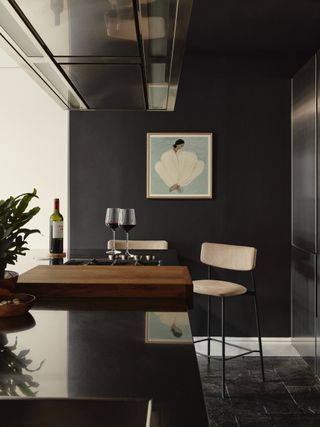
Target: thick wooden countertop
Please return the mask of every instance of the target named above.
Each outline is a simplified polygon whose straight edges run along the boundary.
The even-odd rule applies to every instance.
[[[192,300],[192,282],[188,268],[184,266],[116,266],[82,265],[60,265],[54,266],[40,265],[20,275],[18,280],[17,291],[32,294],[38,297],[101,297],[124,298],[132,297],[137,298],[168,298],[185,300],[190,307]]]

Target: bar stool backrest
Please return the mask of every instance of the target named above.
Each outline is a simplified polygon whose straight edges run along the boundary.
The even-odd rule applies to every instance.
[[[210,243],[204,242],[201,247],[201,254],[200,258],[202,263],[215,267],[239,271],[250,271],[254,269],[256,264],[256,256],[257,252],[256,248],[244,246],[222,244],[218,243]]]
[[[168,242],[163,240],[129,240],[129,249],[138,249],[145,250],[143,249],[158,250],[167,250],[168,248]],[[124,240],[116,240],[115,243],[116,249],[120,250],[126,248],[126,241]],[[112,240],[109,240],[107,245],[109,250],[110,249],[111,249],[113,244]]]

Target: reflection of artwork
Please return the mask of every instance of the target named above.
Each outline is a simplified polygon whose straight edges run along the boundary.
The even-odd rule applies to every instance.
[[[184,312],[147,312],[145,322],[145,341],[148,343],[174,343],[172,344],[181,343],[192,343],[192,337],[189,322],[188,314]]]
[[[147,198],[212,198],[212,134],[196,133],[179,134],[159,133],[148,134],[147,147]]]

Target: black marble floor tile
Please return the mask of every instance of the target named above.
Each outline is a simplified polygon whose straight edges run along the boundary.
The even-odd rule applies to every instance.
[[[261,400],[252,398],[253,399],[237,398],[233,398],[229,400],[231,400],[232,404],[232,410],[234,414],[239,417],[240,415],[244,417],[251,418],[254,414],[254,417],[263,417],[269,415],[264,404]]]
[[[202,387],[205,395],[212,398],[217,397],[221,395],[221,387],[222,389],[221,382],[221,377],[203,376],[201,378],[202,383]]]
[[[297,427],[320,426],[320,384],[305,361],[300,357],[264,358],[265,366],[266,382],[262,383],[260,361],[259,357],[244,357],[228,361],[226,367],[226,381],[227,395],[226,399],[221,399],[221,362],[213,359],[209,366],[205,358],[198,358],[200,372],[210,420],[210,426],[238,426],[273,427],[292,426]]]
[[[250,378],[254,381],[261,382],[262,375],[261,372],[260,358],[252,357],[244,357],[237,359],[233,359],[226,362],[226,378],[229,379],[236,380],[237,378],[241,381],[246,378]],[[198,356],[199,368],[201,375],[217,377],[221,377],[221,360],[214,359],[208,364],[205,358]],[[280,378],[277,372],[276,372],[272,363],[265,362],[265,375],[268,381],[278,381]]]
[[[274,422],[271,417],[271,416],[266,415],[262,416],[247,416],[239,415],[237,416],[238,426],[241,427],[274,427]]]
[[[310,412],[314,414],[320,414],[320,388],[319,384],[314,386],[287,386],[288,391],[299,408],[303,409],[306,412]]]
[[[280,415],[273,415],[272,418],[275,427],[319,427],[320,425],[320,415],[296,415],[298,414],[293,415],[289,414],[283,415],[278,414]]]
[[[256,406],[259,405],[264,408],[267,414],[278,413],[299,413],[300,409],[296,405],[282,382],[277,383],[273,382],[270,383],[266,382],[264,383],[248,382],[240,384],[235,384],[228,382],[227,384],[229,395],[232,401],[236,399],[239,404],[238,406],[241,410],[241,402],[256,402]]]
[[[302,385],[308,386],[317,385],[318,382],[311,369],[309,366],[302,358],[293,357],[291,358],[278,358],[281,359],[286,359],[284,360],[280,360],[275,366],[275,370],[286,385],[295,386],[304,386]]]
[[[208,415],[209,419],[210,427],[215,426],[213,427],[220,426],[237,427],[238,425],[237,421],[232,409],[232,405],[230,399],[225,399],[222,406],[221,403],[222,398],[212,398],[208,397],[206,400]]]

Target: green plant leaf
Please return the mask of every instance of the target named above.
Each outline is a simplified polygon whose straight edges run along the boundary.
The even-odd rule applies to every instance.
[[[17,255],[25,255],[25,253],[28,249],[26,240],[31,234],[40,233],[41,230],[24,228],[25,224],[29,222],[39,211],[40,207],[34,207],[28,211],[27,210],[29,204],[34,197],[38,198],[36,189],[33,189],[33,193],[24,193],[14,197],[12,196],[5,200],[0,200],[0,278],[2,276],[7,264],[14,264],[17,259]]]

